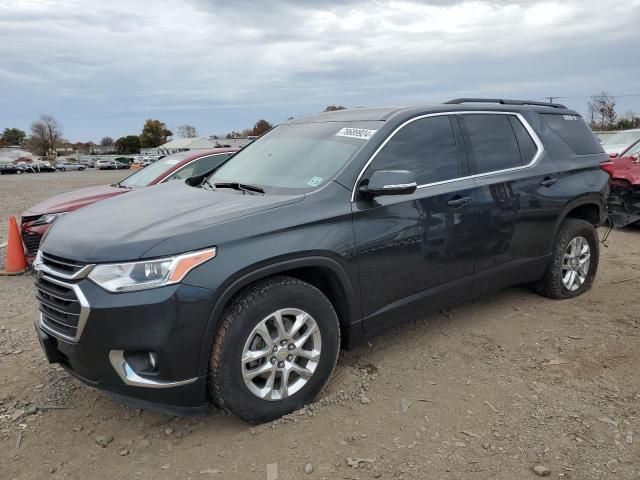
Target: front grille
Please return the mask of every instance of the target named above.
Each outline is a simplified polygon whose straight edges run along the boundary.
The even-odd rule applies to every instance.
[[[80,302],[74,290],[71,286],[53,281],[46,277],[36,279],[36,296],[39,303],[39,309],[42,315],[41,319],[44,326],[56,333],[60,334],[65,337],[74,338],[77,336],[82,310]]]
[[[22,232],[22,238],[25,249],[28,255],[32,256],[36,255],[38,249],[41,241],[42,235],[36,233],[32,233]]]
[[[37,215],[33,216],[22,216],[21,219],[21,224],[22,224],[34,221],[40,218],[43,215]]]
[[[67,275],[72,275],[76,273],[86,266],[86,264],[70,260],[64,259],[62,258],[42,252],[42,260],[43,264],[56,271],[63,273]]]

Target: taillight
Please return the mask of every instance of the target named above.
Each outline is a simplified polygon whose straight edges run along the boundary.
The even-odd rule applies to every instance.
[[[600,168],[604,171],[608,173],[611,178],[614,174],[615,168],[615,164],[611,161],[600,162]]]

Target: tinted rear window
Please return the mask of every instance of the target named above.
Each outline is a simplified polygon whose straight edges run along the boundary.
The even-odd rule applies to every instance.
[[[581,117],[572,115],[550,114],[541,114],[540,116],[555,133],[578,155],[585,155],[599,153],[603,153],[602,147],[592,132]]]

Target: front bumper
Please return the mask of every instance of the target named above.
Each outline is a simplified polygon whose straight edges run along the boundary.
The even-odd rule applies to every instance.
[[[85,278],[77,281],[63,280],[81,292],[86,305],[84,324],[76,340],[66,339],[46,322],[41,312],[35,328],[49,363],[59,363],[73,375],[91,386],[153,405],[163,410],[198,409],[208,406],[207,376],[198,376],[201,348],[206,326],[215,300],[215,291],[181,284],[137,292],[113,294],[105,291]],[[157,359],[157,369],[150,373],[128,360],[140,352],[153,352]]]

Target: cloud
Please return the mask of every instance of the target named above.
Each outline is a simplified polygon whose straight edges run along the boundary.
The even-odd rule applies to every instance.
[[[229,2],[198,0],[178,2],[168,1],[114,0],[87,4],[78,0],[44,1],[0,1],[0,98],[12,107],[0,113],[0,126],[39,115],[46,108],[67,126],[67,135],[121,135],[148,116],[160,116],[170,124],[201,121],[200,131],[223,131],[242,127],[269,113],[277,123],[292,114],[313,112],[322,104],[368,105],[442,100],[458,94],[517,96],[586,95],[605,88],[615,93],[640,93],[640,65],[633,61],[639,38],[640,0],[578,0],[556,1],[517,0],[429,1],[392,0],[386,1],[283,0],[258,3],[247,0]],[[238,124],[220,117],[208,119],[207,113],[221,109]],[[98,128],[110,128],[110,132],[92,131]]]

